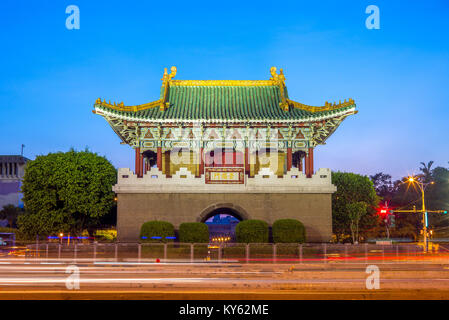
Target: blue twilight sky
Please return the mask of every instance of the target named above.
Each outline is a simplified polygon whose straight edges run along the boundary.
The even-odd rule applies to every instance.
[[[25,155],[30,158],[51,152],[88,148],[107,157],[117,167],[133,167],[134,155],[129,146],[123,145],[104,119],[91,113],[93,102],[100,97],[133,105],[158,99],[163,68],[176,65],[178,69],[177,79],[268,79],[270,66],[284,67],[290,98],[309,105],[322,105],[326,101],[336,101],[351,97],[356,100],[359,112],[345,121],[324,146],[319,146],[315,154],[316,168],[320,167],[371,174],[381,171],[391,173],[395,178],[418,171],[419,162],[434,160],[436,165],[448,167],[449,143],[447,138],[449,114],[449,1],[274,1],[134,1],[51,0],[45,1],[1,0],[0,5],[0,98],[1,104],[0,127],[0,154],[20,154],[21,143],[26,144]],[[73,4],[80,8],[80,30],[70,30],[65,28],[66,7]],[[380,8],[380,30],[367,30],[365,8],[372,3]]]

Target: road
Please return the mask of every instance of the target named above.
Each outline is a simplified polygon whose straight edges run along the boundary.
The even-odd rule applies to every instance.
[[[292,299],[449,299],[449,261],[371,261],[367,263],[345,261],[322,263],[283,264],[263,263],[179,263],[87,261],[74,263],[61,261],[32,261],[1,259],[0,264],[0,299],[167,299],[178,299],[182,300],[197,299],[215,300],[224,299],[279,299],[283,300]],[[366,280],[369,275],[366,271],[367,265],[376,265],[379,269],[379,289],[367,289]],[[73,266],[68,271],[67,266]]]

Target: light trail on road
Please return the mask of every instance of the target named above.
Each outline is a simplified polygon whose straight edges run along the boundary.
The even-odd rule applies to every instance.
[[[408,263],[391,261],[377,264],[380,269],[380,280],[381,290],[377,293],[366,288],[366,267],[372,263],[349,262],[345,263],[262,264],[176,263],[138,263],[101,261],[76,263],[64,261],[47,262],[43,261],[28,262],[13,260],[0,264],[0,299],[6,298],[10,294],[17,295],[19,291],[30,293],[21,297],[32,297],[34,292],[43,291],[48,292],[48,297],[55,297],[54,292],[65,292],[64,297],[79,297],[75,290],[66,290],[66,282],[71,273],[66,273],[67,267],[75,265],[79,271],[79,285],[81,289],[93,292],[108,292],[113,296],[119,295],[123,297],[130,290],[145,292],[141,297],[158,296],[162,291],[169,295],[176,291],[185,299],[184,294],[194,291],[200,294],[224,295],[239,292],[263,293],[267,297],[275,293],[277,298],[283,292],[291,297],[319,291],[325,294],[337,291],[353,293],[357,292],[374,297],[385,297],[385,290],[404,295],[416,290],[425,291],[439,299],[449,299],[449,260],[444,263],[413,261]]]

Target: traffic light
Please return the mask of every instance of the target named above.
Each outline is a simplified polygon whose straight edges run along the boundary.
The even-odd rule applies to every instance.
[[[383,219],[388,219],[390,215],[392,215],[394,211],[393,210],[389,208],[387,204],[379,206],[376,210],[378,215],[379,216]]]
[[[386,217],[387,219],[388,213],[387,209],[383,207],[379,207],[378,209],[377,207],[377,214],[381,217],[385,219]]]

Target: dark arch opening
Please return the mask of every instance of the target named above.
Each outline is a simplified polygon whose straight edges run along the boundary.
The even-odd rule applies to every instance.
[[[238,221],[242,221],[245,219],[235,210],[230,208],[222,207],[223,208],[218,208],[214,210],[209,213],[203,218],[201,222],[205,222],[218,215],[223,215],[230,216],[238,220]]]
[[[209,229],[210,242],[214,243],[233,242],[235,241],[235,229],[238,223],[243,220],[247,219],[245,212],[242,212],[235,208],[231,208],[226,206],[216,206],[211,208],[206,209],[201,215],[199,221],[207,224]]]

